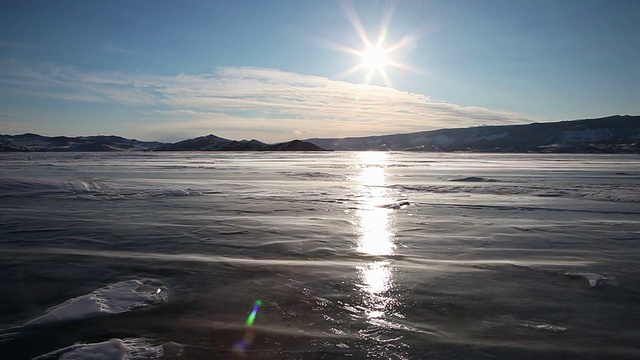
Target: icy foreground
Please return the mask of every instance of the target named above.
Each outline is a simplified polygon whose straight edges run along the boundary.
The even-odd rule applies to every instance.
[[[638,342],[640,287],[637,260],[640,256],[640,159],[637,155],[467,154],[375,152],[283,153],[119,152],[111,153],[0,153],[0,275],[0,343],[0,354],[7,359],[264,359],[373,358],[396,359],[632,359],[640,357]],[[251,328],[245,323],[257,300],[263,303]]]

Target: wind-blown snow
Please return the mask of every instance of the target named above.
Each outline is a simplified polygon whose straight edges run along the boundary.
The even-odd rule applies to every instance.
[[[142,359],[149,360],[158,359],[163,356],[163,348],[161,345],[153,346],[145,339],[119,339],[115,338],[103,342],[83,344],[77,344],[36,357],[34,360],[47,360],[51,359],[66,360],[127,360]]]
[[[71,299],[63,303],[48,310],[45,314],[27,322],[25,325],[37,325],[56,322],[66,322],[108,314],[116,314],[129,311],[159,303],[166,301],[166,288],[156,282],[146,279],[141,280],[130,280],[117,283],[98,289],[88,294]]]

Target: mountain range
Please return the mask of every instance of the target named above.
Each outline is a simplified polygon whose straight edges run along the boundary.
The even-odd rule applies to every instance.
[[[36,152],[51,151],[242,151],[312,151],[337,150],[341,151],[364,150],[421,151],[518,152],[560,153],[564,152],[587,153],[640,153],[640,116],[617,115],[603,118],[520,125],[485,126],[427,131],[403,134],[340,138],[314,138],[303,141],[297,140],[275,144],[269,144],[254,140],[231,140],[212,135],[203,136],[174,143],[149,142],[123,138],[118,136],[48,137],[30,133],[19,135],[0,135],[0,152],[19,151],[32,151]]]
[[[226,139],[212,135],[204,136],[186,140],[171,144],[164,144],[154,149],[157,151],[327,151],[309,142],[305,142],[300,140],[293,140],[288,142],[273,144],[267,144],[254,139],[250,140],[243,140],[239,141]]]
[[[617,152],[640,153],[640,116],[617,115],[603,118],[543,123],[535,123],[522,125],[485,126],[467,128],[445,129],[404,134],[377,136],[341,138],[308,139],[308,141],[324,148],[336,150],[384,150],[407,151],[431,151],[510,152],[559,152],[598,153]]]
[[[226,139],[212,135],[203,136],[174,143],[148,142],[116,136],[101,136],[69,137],[63,136],[49,137],[28,133],[20,135],[0,135],[0,152],[73,152],[114,151],[327,151],[314,144],[298,140],[274,144],[268,144],[255,140],[245,140],[239,141]]]

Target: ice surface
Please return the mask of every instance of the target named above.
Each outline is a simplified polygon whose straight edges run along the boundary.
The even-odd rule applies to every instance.
[[[182,357],[171,357],[163,344],[164,357],[192,359],[233,358],[232,346],[245,335],[244,321],[257,298],[265,302],[256,319],[255,342],[243,359],[282,358],[374,358],[419,359],[424,357],[514,359],[640,359],[637,343],[638,274],[640,215],[639,160],[638,155],[442,154],[338,152],[318,154],[137,153],[127,154],[4,154],[0,176],[0,286],[11,291],[0,291],[0,322],[7,327],[0,335],[0,354],[17,354],[14,358],[30,358],[64,349],[67,358],[135,357],[132,348],[144,349],[172,341],[184,344]],[[163,305],[164,284],[170,284],[172,303]],[[139,348],[127,343],[127,338],[152,339]],[[203,196],[173,196],[190,189]]]
[[[196,190],[189,188],[181,188],[162,186],[151,187],[147,186],[138,186],[134,183],[120,184],[107,183],[103,181],[91,180],[64,180],[20,178],[0,178],[0,197],[41,197],[46,196],[50,197],[67,198],[71,197],[80,199],[95,200],[143,199],[149,198],[183,196],[200,196],[204,194],[204,191]]]

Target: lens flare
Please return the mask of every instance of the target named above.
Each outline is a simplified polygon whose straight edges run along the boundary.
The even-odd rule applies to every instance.
[[[424,74],[422,70],[393,58],[396,52],[404,53],[400,57],[415,49],[417,39],[421,35],[417,32],[405,35],[398,41],[388,41],[389,28],[396,3],[392,3],[383,15],[377,38],[371,38],[367,33],[353,4],[349,1],[341,1],[340,3],[348,19],[359,38],[362,44],[355,48],[327,41],[322,41],[333,49],[354,55],[360,58],[361,62],[338,75],[340,77],[347,77],[359,72],[364,72],[363,84],[369,84],[377,77],[383,81],[385,86],[389,87],[393,86],[388,70],[392,68],[419,74]]]
[[[257,300],[254,305],[254,307],[252,311],[247,319],[246,324],[247,327],[253,326],[257,313],[259,309],[262,304],[262,302],[261,300]]]
[[[244,353],[253,342],[255,338],[255,332],[253,328],[254,323],[258,312],[263,303],[261,300],[256,300],[253,308],[245,323],[247,328],[244,337],[240,340],[235,343],[233,348],[236,352],[240,353]]]

